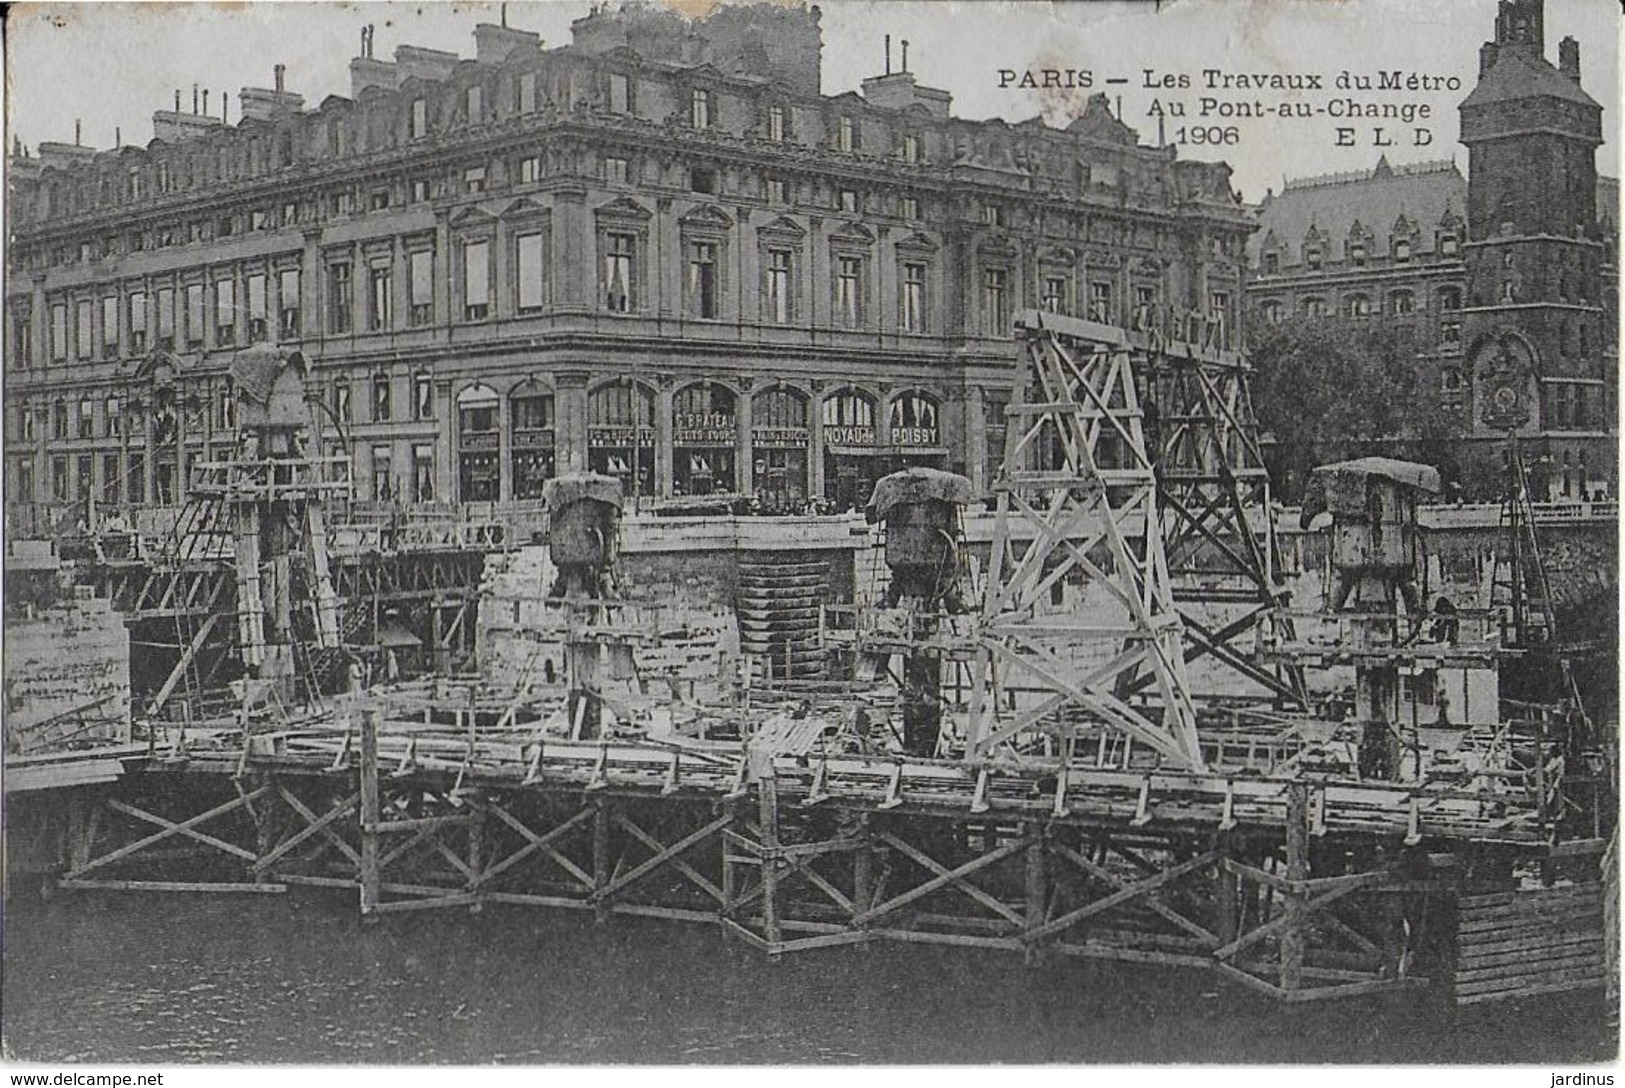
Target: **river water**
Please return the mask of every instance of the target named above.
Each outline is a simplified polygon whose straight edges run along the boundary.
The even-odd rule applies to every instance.
[[[588,914],[508,908],[394,916],[363,926],[351,898],[338,893],[214,897],[129,893],[59,893],[48,902],[17,888],[4,917],[3,1032],[8,1057],[31,1061],[182,1063],[740,1063],[1239,1062],[1560,1063],[1610,1058],[1614,1048],[1601,998],[1575,995],[1455,1011],[1439,1001],[1392,997],[1288,1010],[1201,973],[1065,961],[1033,967],[996,953],[897,944],[819,950],[771,963],[708,926],[619,918],[598,926]]]

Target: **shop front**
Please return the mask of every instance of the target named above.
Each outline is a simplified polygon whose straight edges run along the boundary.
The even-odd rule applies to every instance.
[[[653,393],[641,384],[618,382],[600,388],[589,396],[588,460],[591,471],[621,479],[625,496],[653,495],[655,491],[656,443]]]
[[[822,433],[824,448],[824,496],[839,512],[859,508],[866,503],[876,481],[886,473],[882,460],[884,452],[879,444],[874,399],[861,391],[848,389],[832,394],[824,400],[822,412]]]
[[[510,399],[510,452],[513,495],[516,500],[541,499],[546,481],[556,475],[555,443],[556,427],[554,396],[543,389],[527,384],[514,391]]]
[[[807,424],[807,402],[805,397],[791,389],[777,388],[763,391],[754,396],[751,407],[751,435],[754,493],[764,513],[800,512],[805,506],[808,498],[808,478],[810,430]]]
[[[945,468],[948,451],[943,444],[940,423],[940,410],[936,401],[922,392],[903,392],[892,400],[888,413],[888,442],[880,458],[886,468],[882,475],[912,467]]]
[[[691,496],[733,493],[738,489],[736,466],[738,427],[735,396],[727,387],[708,382],[689,386],[678,392],[673,399],[673,495]]]
[[[495,390],[483,385],[476,385],[464,390],[457,398],[458,440],[458,497],[461,502],[494,502],[500,499],[500,460],[499,397]]]

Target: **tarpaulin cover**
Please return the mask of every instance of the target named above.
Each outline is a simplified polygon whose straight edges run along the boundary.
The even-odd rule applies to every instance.
[[[1429,494],[1439,494],[1441,486],[1439,471],[1434,467],[1417,463],[1382,457],[1366,457],[1353,460],[1318,466],[1313,471],[1315,475],[1322,478],[1329,490],[1333,487],[1357,486],[1363,488],[1365,480],[1373,476],[1382,478],[1420,490]]]
[[[964,476],[932,468],[909,468],[883,477],[876,484],[868,505],[872,520],[885,517],[890,510],[899,504],[938,501],[964,506],[969,504],[973,497],[971,483]]]
[[[274,383],[284,364],[282,356],[274,346],[267,343],[258,343],[234,354],[230,367],[230,376],[241,397],[261,406],[269,406]]]
[[[544,486],[543,497],[550,510],[557,510],[583,499],[592,500],[608,504],[620,510],[622,503],[622,484],[618,478],[588,472],[571,474],[547,480]]]

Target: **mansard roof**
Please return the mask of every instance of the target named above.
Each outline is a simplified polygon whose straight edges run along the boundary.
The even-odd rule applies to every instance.
[[[1256,264],[1265,238],[1273,235],[1289,254],[1283,263],[1294,264],[1297,246],[1317,227],[1331,237],[1347,237],[1355,224],[1397,224],[1401,217],[1423,231],[1417,247],[1419,255],[1431,252],[1434,227],[1459,224],[1459,210],[1466,205],[1467,182],[1452,160],[1392,167],[1384,159],[1370,172],[1291,180],[1281,192],[1267,196],[1260,207],[1260,228],[1249,243],[1249,258]]]

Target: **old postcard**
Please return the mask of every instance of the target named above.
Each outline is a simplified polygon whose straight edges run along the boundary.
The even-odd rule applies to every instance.
[[[5,1062],[59,1085],[100,1066],[133,1087],[201,1065],[1159,1065],[1519,1065],[1536,1086],[1613,1083],[1619,990],[1617,837],[1619,10],[1605,0],[1178,0],[1160,3],[612,2],[21,4],[8,11],[4,381]]]

